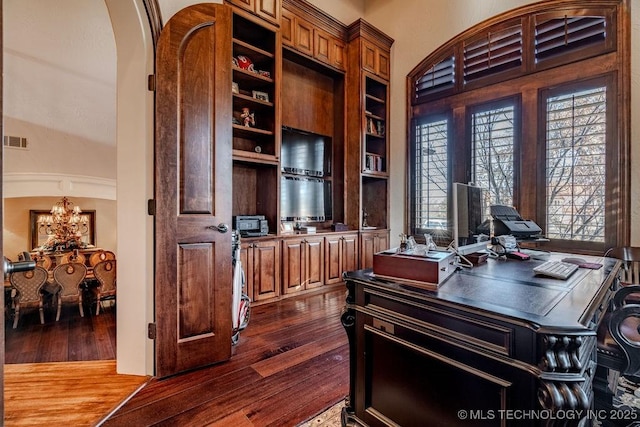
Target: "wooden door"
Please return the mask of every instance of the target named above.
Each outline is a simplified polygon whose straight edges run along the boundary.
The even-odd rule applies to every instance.
[[[183,9],[170,19],[158,40],[157,57],[155,182],[156,188],[156,248],[155,296],[156,316],[156,376],[163,377],[228,359],[231,354],[231,292],[232,288],[231,183],[231,78],[230,74],[231,42],[231,10],[227,5],[199,4]]]

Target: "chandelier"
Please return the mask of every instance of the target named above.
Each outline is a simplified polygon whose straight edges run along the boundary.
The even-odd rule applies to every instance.
[[[45,244],[43,249],[73,249],[83,246],[82,239],[82,234],[87,234],[89,230],[88,225],[89,219],[87,215],[83,215],[80,207],[74,204],[65,197],[64,197],[52,207],[50,215],[41,215],[38,219],[38,229],[40,234],[45,234],[49,236]]]

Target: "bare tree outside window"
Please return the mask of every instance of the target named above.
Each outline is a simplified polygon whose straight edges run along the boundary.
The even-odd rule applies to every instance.
[[[606,86],[547,98],[546,143],[546,161],[547,179],[546,194],[547,202],[546,235],[551,238],[569,240],[604,242],[605,226],[606,132]]]
[[[474,112],[471,117],[472,143],[472,167],[474,184],[484,189],[483,195],[485,196],[484,205],[488,211],[492,204],[513,206],[514,200],[514,135],[515,131],[514,120],[515,107],[510,105],[505,107],[488,109]]]
[[[448,190],[449,186],[447,173],[448,167],[448,120],[439,118],[432,120],[421,120],[416,126],[416,140],[413,166],[418,178],[415,182],[414,194],[412,199],[414,218],[417,228],[436,234],[444,234],[448,228],[448,214],[447,210]]]

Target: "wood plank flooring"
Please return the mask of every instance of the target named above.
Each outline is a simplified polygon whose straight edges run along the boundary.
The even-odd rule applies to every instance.
[[[8,427],[31,426],[68,426],[78,427],[95,425],[139,388],[147,382],[149,378],[142,376],[116,374],[116,360],[97,361],[53,363],[14,364],[4,365],[4,403],[5,413],[4,426]]]
[[[77,304],[64,304],[59,321],[55,321],[55,307],[46,307],[45,312],[45,325],[40,324],[39,316],[37,308],[28,308],[21,314],[17,328],[13,329],[11,319],[5,319],[5,364],[20,363],[58,362],[100,360],[114,360],[116,356],[116,306],[108,306],[97,316],[85,306],[85,316],[81,318]]]
[[[345,398],[348,392],[349,374],[349,360],[347,338],[339,319],[345,303],[344,286],[324,293],[291,298],[275,303],[252,307],[249,325],[241,334],[239,342],[233,349],[233,356],[228,362],[162,380],[154,379],[101,424],[107,427],[118,426],[277,426],[295,426]]]

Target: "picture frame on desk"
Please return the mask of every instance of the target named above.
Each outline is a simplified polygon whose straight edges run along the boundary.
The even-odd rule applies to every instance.
[[[293,233],[294,229],[294,225],[293,222],[282,222],[281,225],[281,232],[284,234],[288,234]]]

